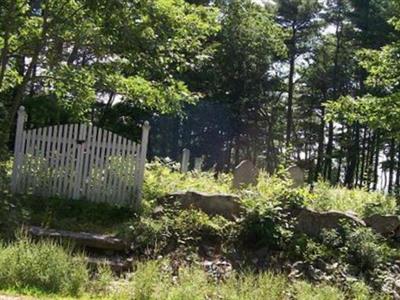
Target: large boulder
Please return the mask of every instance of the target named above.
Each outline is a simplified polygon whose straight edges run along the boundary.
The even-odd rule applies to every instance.
[[[240,200],[237,196],[229,194],[211,194],[192,191],[187,191],[185,192],[177,192],[166,196],[159,200],[159,204],[171,203],[173,202],[178,203],[181,208],[186,209],[192,209],[190,208],[198,209],[209,215],[213,216],[218,215],[225,217],[226,219],[233,220],[241,215],[244,210],[240,203]]]
[[[363,219],[368,227],[370,227],[378,233],[385,237],[395,238],[399,238],[400,236],[400,220],[399,216],[393,215],[378,215],[376,214]]]
[[[296,218],[295,227],[296,231],[303,233],[311,237],[318,237],[324,229],[329,230],[342,228],[341,227],[343,223],[349,223],[355,226],[366,226],[365,222],[354,215],[349,213],[335,211],[319,212],[306,208],[296,208],[291,211],[291,215]]]

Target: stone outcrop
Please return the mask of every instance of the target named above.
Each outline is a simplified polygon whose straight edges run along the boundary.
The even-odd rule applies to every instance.
[[[176,202],[182,209],[192,209],[190,208],[198,209],[209,215],[213,216],[218,215],[225,217],[226,219],[233,220],[241,215],[244,211],[244,210],[240,203],[240,200],[237,196],[229,194],[212,194],[190,191],[181,192],[170,194],[165,197],[159,200],[159,204],[171,203]]]
[[[335,229],[339,229],[342,225],[343,221],[349,223],[355,226],[366,226],[365,222],[354,215],[349,213],[334,211],[323,212],[319,212],[306,208],[297,208],[291,210],[291,216],[296,218],[295,229],[299,232],[303,233],[311,237],[318,237],[324,229],[328,230]]]
[[[128,246],[126,242],[113,236],[95,234],[91,233],[81,232],[74,232],[62,230],[46,229],[41,227],[35,226],[31,226],[27,228],[27,233],[31,236],[37,238],[48,238],[60,240],[65,241],[69,241],[78,246],[86,247],[91,248],[103,250],[124,251],[128,249]]]
[[[400,238],[400,220],[399,216],[393,215],[379,215],[375,214],[366,218],[364,218],[364,220],[367,226],[370,227],[377,232],[383,236],[389,238]]]

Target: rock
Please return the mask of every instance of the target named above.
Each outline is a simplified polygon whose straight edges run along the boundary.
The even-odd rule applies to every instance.
[[[228,278],[229,276],[232,272],[233,268],[231,263],[227,261],[222,258],[218,259],[217,259],[210,261],[211,260],[206,260],[202,263],[204,269],[210,276],[218,281]]]
[[[375,231],[385,237],[390,237],[399,238],[400,236],[400,219],[398,216],[394,215],[387,215],[383,216],[375,214],[364,219],[366,225],[370,227]]]
[[[304,170],[297,166],[293,166],[289,168],[288,167],[287,173],[288,171],[290,179],[293,181],[293,187],[298,187],[303,185],[305,181],[305,177]]]
[[[86,247],[104,250],[123,251],[127,250],[128,246],[126,242],[120,239],[111,236],[82,232],[74,232],[61,230],[47,229],[41,227],[35,226],[31,226],[27,228],[27,233],[31,236],[38,238],[49,238],[56,239],[64,241],[72,241],[75,245]]]
[[[104,258],[88,257],[87,256],[86,261],[89,267],[96,269],[97,269],[101,266],[106,266],[110,268],[110,270],[117,274],[121,274],[127,272],[132,271],[133,267],[132,259],[112,258]]]
[[[193,208],[198,209],[209,215],[213,216],[218,215],[222,216],[230,220],[234,220],[241,215],[244,210],[240,203],[238,196],[227,194],[213,194],[203,193],[192,191],[188,191],[186,192],[180,192],[171,194],[164,198],[159,200],[171,202],[175,201],[179,203],[181,207],[185,209],[189,209]]]
[[[235,168],[233,176],[234,176],[233,181],[233,186],[234,188],[238,188],[249,185],[253,184],[257,184],[258,170],[251,161],[247,160],[244,160]]]
[[[299,232],[303,233],[311,237],[318,237],[321,233],[323,229],[340,229],[342,221],[348,222],[355,226],[366,226],[364,221],[353,215],[349,213],[339,212],[335,211],[321,212],[317,212],[313,210],[306,208],[297,208],[290,211],[291,216],[296,217],[295,229]]]

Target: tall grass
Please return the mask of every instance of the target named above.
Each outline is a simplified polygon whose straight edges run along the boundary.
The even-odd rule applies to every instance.
[[[73,257],[69,251],[52,242],[46,241],[41,241],[34,243],[25,237],[21,237],[12,244],[0,246],[0,288],[5,289],[31,289],[51,293],[59,293],[69,295],[77,295],[82,292],[88,280],[89,276],[86,266],[81,257]]]
[[[398,211],[395,198],[379,192],[370,192],[364,189],[349,189],[345,187],[337,186],[334,187],[324,182],[318,182],[315,186],[313,192],[310,192],[308,187],[299,188],[295,194],[290,181],[284,173],[269,175],[264,172],[260,172],[257,186],[250,186],[240,190],[233,189],[231,184],[232,176],[228,174],[222,174],[216,180],[211,172],[190,172],[186,174],[182,174],[174,169],[178,169],[176,165],[168,166],[160,161],[156,161],[148,165],[145,176],[144,189],[144,196],[145,200],[153,200],[166,194],[181,190],[196,190],[202,192],[207,192],[234,193],[239,195],[245,203],[251,206],[262,203],[279,201],[283,198],[291,197],[296,194],[300,196],[306,206],[322,211],[331,210],[346,211],[350,211],[362,216],[366,216],[374,213],[387,214],[394,214]]]
[[[387,214],[396,214],[397,206],[395,198],[384,194],[380,192],[370,192],[364,189],[354,188],[356,189],[349,189],[345,187],[332,187],[323,182],[319,182],[315,187],[313,196],[307,204],[315,209],[324,211],[328,210],[351,211],[361,216],[366,216],[374,213]]]
[[[218,282],[211,280],[199,266],[182,266],[176,274],[172,274],[167,261],[149,261],[138,265],[136,270],[129,279],[114,282],[107,295],[102,294],[112,299],[157,300],[167,299],[172,300],[202,300],[206,299],[231,300],[262,300],[269,299],[274,300],[287,299],[310,300],[376,299],[380,297],[373,298],[373,296],[365,286],[358,284],[357,288],[343,291],[336,287],[326,284],[314,284],[303,281],[289,281],[286,276],[267,272],[258,274],[250,273],[234,273],[224,281]]]
[[[194,190],[211,193],[215,192],[225,193],[232,192],[231,187],[231,176],[227,174],[221,174],[217,180],[211,172],[190,172],[183,174],[178,171],[177,170],[179,166],[174,164],[169,166],[159,160],[156,160],[146,166],[145,178],[143,190],[144,199],[149,200],[153,200],[166,194],[178,191],[189,190]]]

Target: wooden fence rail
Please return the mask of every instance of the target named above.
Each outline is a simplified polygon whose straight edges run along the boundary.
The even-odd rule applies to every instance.
[[[146,120],[142,128],[142,139],[140,145],[134,142],[109,131],[95,126],[84,124],[69,124],[30,129],[24,128],[27,117],[24,107],[19,108],[15,144],[15,158],[11,186],[13,193],[23,193],[30,192],[42,196],[56,196],[75,199],[85,199],[98,202],[108,202],[118,205],[131,205],[140,206],[150,126]]]

